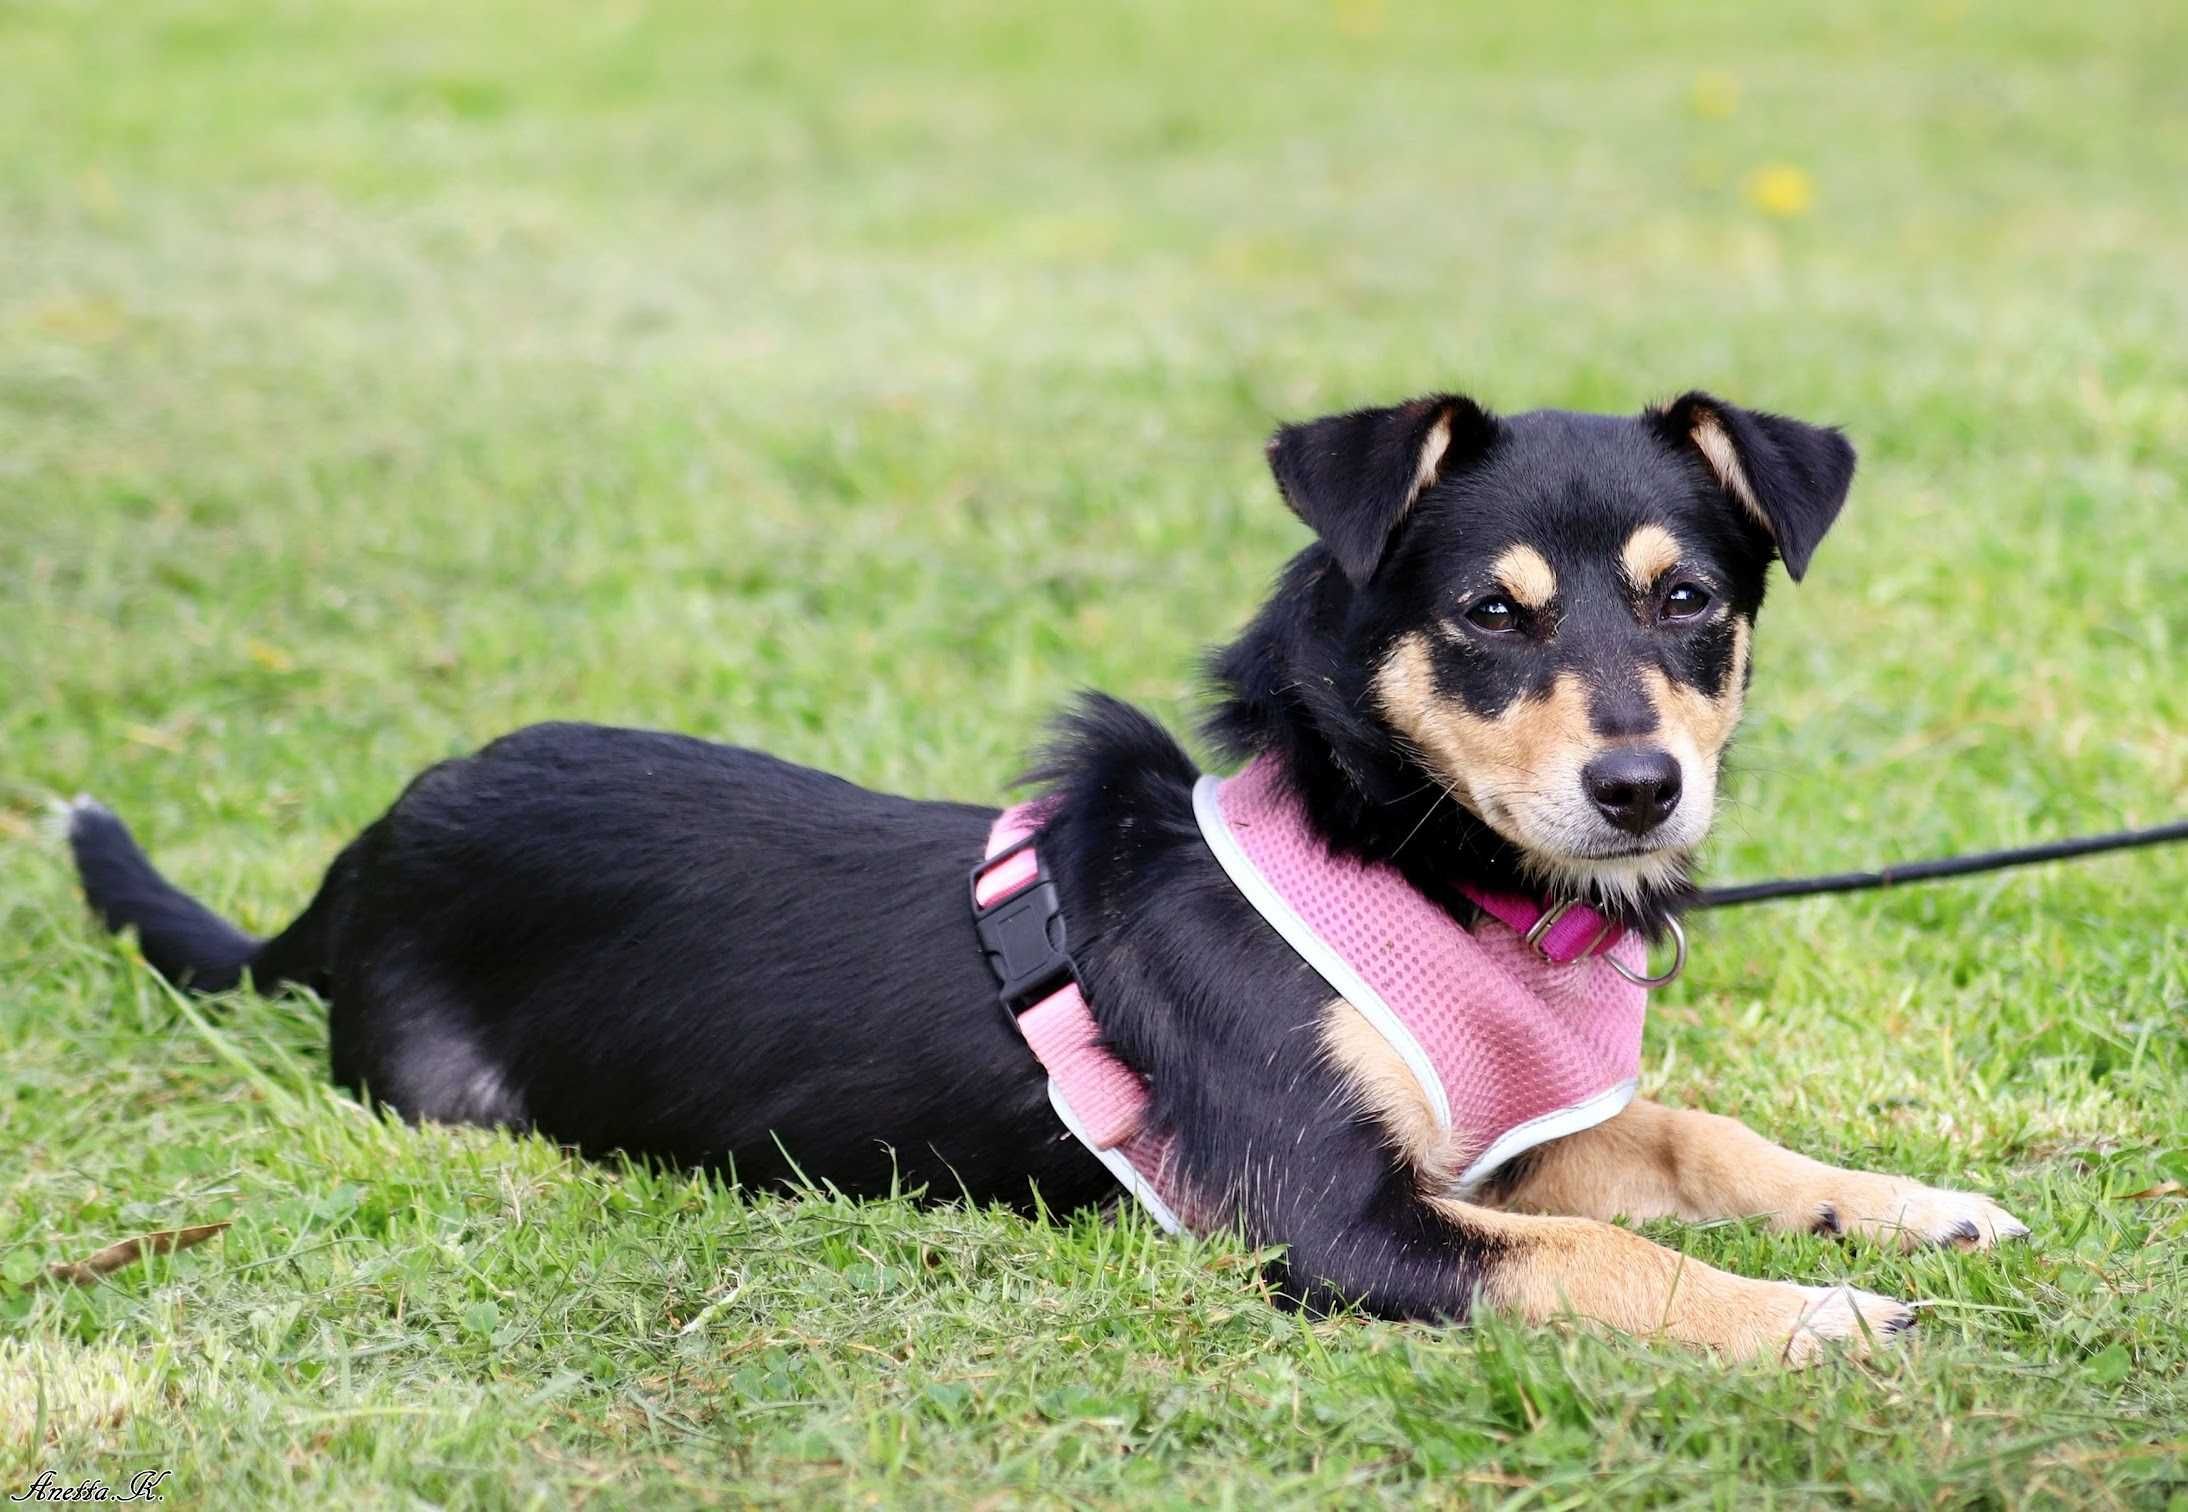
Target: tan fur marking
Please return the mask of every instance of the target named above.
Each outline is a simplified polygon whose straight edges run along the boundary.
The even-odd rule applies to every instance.
[[[1745,618],[1735,619],[1732,663],[1721,692],[1713,697],[1690,685],[1672,682],[1656,667],[1644,668],[1641,681],[1662,725],[1685,735],[1701,758],[1714,761],[1742,719],[1749,647],[1749,622]]]
[[[1774,532],[1749,483],[1734,443],[1715,415],[1703,411],[1697,415],[1690,434],[1693,441],[1727,490],[1767,532]]]
[[[1815,1354],[1821,1342],[1803,1324],[1828,1310],[1817,1289],[1738,1277],[1671,1251],[1628,1231],[1588,1219],[1509,1214],[1457,1201],[1430,1199],[1447,1218],[1485,1233],[1502,1247],[1484,1277],[1483,1301],[1534,1324],[1570,1317],[1641,1336],[1658,1336],[1737,1359],[1775,1356],[1799,1365]],[[1904,1309],[1882,1298],[1862,1298],[1860,1312],[1878,1338],[1890,1321],[1903,1320]],[[1867,1342],[1856,1324],[1847,1343],[1858,1353]]]
[[[1557,591],[1557,578],[1547,560],[1531,546],[1515,543],[1504,550],[1492,565],[1492,574],[1504,590],[1518,603],[1530,609],[1541,609],[1551,602]]]
[[[1902,1178],[1832,1166],[1773,1144],[1735,1119],[1638,1100],[1609,1121],[1539,1148],[1521,1181],[1504,1195],[1504,1204],[1513,1210],[1597,1218],[1709,1220],[1763,1216],[1780,1230],[1809,1231],[1823,1225],[1912,1245],[1939,1236],[1921,1232],[1911,1222],[1942,1206],[1956,1209],[1944,1216],[1956,1220],[1969,1203],[1992,1206],[1975,1194],[1938,1192]],[[1969,1209],[1978,1227],[1977,1242],[1995,1240],[2019,1225],[2001,1210]]]
[[[1447,412],[1437,420],[1424,440],[1418,459],[1415,482],[1407,501],[1407,507],[1438,480],[1442,460],[1452,440],[1451,416]]]
[[[1585,688],[1576,674],[1560,674],[1546,699],[1517,698],[1493,718],[1481,718],[1437,689],[1427,639],[1417,632],[1400,640],[1377,670],[1373,687],[1383,711],[1396,729],[1431,758],[1445,778],[1458,786],[1457,795],[1492,823],[1511,817],[1497,795],[1505,790],[1533,785],[1554,753],[1590,750],[1596,744],[1590,729]]]
[[[1335,998],[1324,1009],[1321,1034],[1326,1055],[1345,1073],[1361,1111],[1373,1116],[1383,1127],[1395,1151],[1433,1188],[1449,1186],[1477,1152],[1447,1129],[1439,1128],[1424,1089],[1393,1047],[1348,1000]]]
[[[1637,528],[1628,538],[1621,552],[1621,564],[1629,583],[1638,590],[1645,590],[1680,562],[1683,554],[1678,540],[1661,525],[1650,523]]]
[[[1593,1128],[1543,1146],[1534,1157],[1524,1179],[1506,1196],[1507,1205],[1521,1211],[1642,1220],[1668,1217],[1694,1221],[1771,1213],[1783,1228],[1813,1228],[1817,1217],[1813,1204],[1799,1211],[1820,1164],[1769,1143],[1736,1120],[1637,1099],[1618,1115]]]

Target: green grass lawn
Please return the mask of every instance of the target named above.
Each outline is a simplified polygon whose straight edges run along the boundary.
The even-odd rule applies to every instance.
[[[1302,534],[1260,470],[1273,421],[1449,385],[1501,407],[1633,408],[1692,386],[1849,427],[1865,457],[1851,507],[1802,588],[1778,586],[1710,873],[1721,879],[1854,866],[2170,818],[2188,805],[2188,10],[2140,3],[1774,7],[1107,6],[289,3],[0,3],[0,1489],[167,1467],[183,1503],[403,1505],[1356,1502],[2188,1506],[2188,1200],[2139,1194],[2188,1178],[2188,856],[2178,851],[1698,920],[1693,969],[1651,1014],[1644,1091],[1734,1114],[1819,1157],[1992,1190],[2036,1232],[2005,1254],[1894,1256],[1738,1223],[1650,1231],[1713,1264],[1933,1300],[1903,1352],[1788,1378],[1616,1338],[1294,1320],[1265,1306],[1246,1250],[1164,1240],[1146,1224],[740,1196],[706,1180],[575,1163],[537,1140],[384,1124],[324,1088],[320,1012],[302,999],[184,1005],[87,924],[44,822],[53,798],[90,788],[125,814],[176,879],[257,929],[285,922],[333,853],[421,765],[548,715],[662,726],[759,746],[893,790],[993,800],[1069,691],[1096,684],[1189,723],[1198,650],[1239,623]],[[45,1267],[139,1233],[224,1219],[223,1237],[77,1288],[37,1283]]]

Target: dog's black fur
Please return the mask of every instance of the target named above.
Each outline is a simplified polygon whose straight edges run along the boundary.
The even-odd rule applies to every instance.
[[[966,886],[994,810],[884,796],[756,752],[665,734],[555,723],[526,729],[424,773],[335,862],[310,908],[270,942],[247,938],[164,882],[112,814],[80,804],[71,834],[87,894],[110,929],[134,928],[156,970],[199,991],[301,982],[329,1001],[334,1079],[410,1117],[530,1128],[592,1154],[626,1152],[773,1183],[800,1173],[858,1195],[921,1187],[931,1196],[1071,1208],[1113,1199],[1113,1178],[1058,1125],[1041,1070],[1000,1008],[971,923]],[[1679,626],[1602,575],[1636,525],[1659,520],[1690,550],[1681,570],[1751,620],[1774,551],[1798,572],[1845,494],[1853,453],[1835,433],[1693,396],[1633,420],[1539,412],[1502,421],[1451,395],[1285,429],[1270,454],[1285,497],[1317,532],[1244,634],[1211,662],[1221,698],[1210,729],[1227,754],[1281,758],[1334,850],[1396,863],[1422,891],[1462,911],[1455,884],[1522,881],[1527,847],[1446,795],[1452,781],[1379,712],[1376,671],[1409,633],[1434,637],[1437,693],[1475,719],[1541,699],[1560,672],[1583,679],[1598,735],[1647,730],[1633,669],[1648,665],[1705,696],[1722,694],[1735,669],[1726,626]],[[1323,1052],[1316,1033],[1330,990],[1237,893],[1199,839],[1189,802],[1196,766],[1150,718],[1091,695],[1063,723],[1034,778],[1054,799],[1039,849],[1059,888],[1072,954],[1107,1042],[1145,1078],[1195,1206],[1285,1250],[1294,1294],[1351,1297],[1386,1315],[1461,1318],[1502,1241],[1438,1210]],[[1453,617],[1494,590],[1485,564],[1513,541],[1530,543],[1559,574],[1558,619],[1476,634]],[[1661,926],[1685,898],[1683,858],[1663,879],[1595,900],[1646,930]],[[1743,508],[1689,439],[1694,413],[1713,415],[1735,441],[1757,509]]]

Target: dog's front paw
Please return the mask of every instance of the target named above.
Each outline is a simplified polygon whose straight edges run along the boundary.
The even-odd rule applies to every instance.
[[[1789,1368],[1804,1368],[1834,1349],[1856,1358],[1865,1357],[1890,1344],[1915,1321],[1915,1310],[1909,1305],[1884,1296],[1841,1286],[1791,1286],[1801,1297],[1781,1349],[1781,1359]]]
[[[2029,1237],[2030,1228],[1983,1194],[1927,1187],[1890,1178],[1872,1177],[1831,1193],[1818,1204],[1819,1228],[1858,1235],[1911,1250],[1930,1244],[1985,1251],[2001,1242]]]

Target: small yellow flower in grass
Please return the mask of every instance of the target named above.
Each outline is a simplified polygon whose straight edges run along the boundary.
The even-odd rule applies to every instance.
[[[1746,196],[1750,203],[1765,213],[1780,218],[1793,218],[1805,215],[1814,207],[1815,185],[1809,174],[1800,168],[1784,164],[1772,164],[1759,169],[1748,176],[1745,186]]]
[[[1348,37],[1361,38],[1376,36],[1383,31],[1386,18],[1383,0],[1335,0],[1334,9],[1337,28]]]
[[[1733,115],[1737,108],[1740,90],[1738,80],[1728,73],[1708,71],[1696,75],[1690,94],[1690,105],[1695,114],[1706,119],[1725,119]]]
[[[64,298],[44,302],[32,309],[32,318],[39,327],[57,337],[76,344],[89,346],[109,344],[126,330],[127,318],[121,306],[114,300],[102,297]]]
[[[253,638],[246,643],[245,650],[249,659],[261,667],[277,673],[287,672],[294,669],[294,660],[287,652],[272,644]]]

